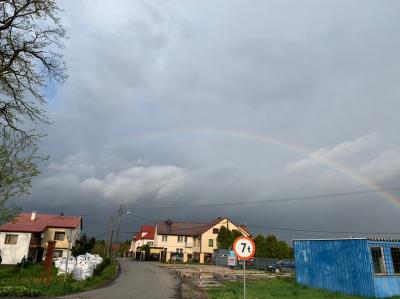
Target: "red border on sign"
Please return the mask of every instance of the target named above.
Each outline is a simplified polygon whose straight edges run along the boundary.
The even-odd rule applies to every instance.
[[[233,250],[237,257],[242,260],[248,260],[252,258],[254,256],[256,248],[255,245],[254,241],[250,238],[249,237],[241,236],[236,239],[233,244]],[[248,257],[241,257],[240,254],[237,253],[235,247],[236,249],[236,243],[240,241],[241,239],[245,239],[251,242],[252,244],[253,249],[251,253]]]

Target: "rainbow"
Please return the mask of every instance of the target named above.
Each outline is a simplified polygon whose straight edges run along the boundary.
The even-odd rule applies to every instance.
[[[189,134],[220,135],[220,136],[245,139],[260,142],[265,142],[283,147],[304,154],[310,158],[315,160],[345,175],[355,181],[374,191],[378,191],[381,196],[387,199],[396,206],[400,208],[400,199],[394,194],[367,177],[361,174],[356,170],[334,159],[324,157],[317,155],[313,155],[314,151],[306,147],[267,135],[248,131],[228,129],[180,129],[174,130],[160,131],[149,133],[143,135],[135,136],[135,140],[140,140],[166,137],[170,137],[174,135]]]

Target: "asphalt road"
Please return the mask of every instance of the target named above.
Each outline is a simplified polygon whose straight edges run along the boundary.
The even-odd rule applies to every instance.
[[[136,262],[128,260],[120,260],[121,272],[117,279],[109,285],[103,288],[77,294],[60,297],[60,298],[77,299],[128,299],[162,299],[177,298],[178,279],[169,274],[167,270],[146,262]]]

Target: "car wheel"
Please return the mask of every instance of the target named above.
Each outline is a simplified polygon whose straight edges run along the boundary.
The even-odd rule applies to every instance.
[[[282,271],[278,268],[277,268],[273,271],[276,273],[280,273]]]

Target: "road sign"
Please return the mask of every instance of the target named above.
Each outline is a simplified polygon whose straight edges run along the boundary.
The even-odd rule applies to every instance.
[[[236,239],[233,245],[233,249],[238,259],[245,260],[251,259],[254,255],[256,250],[254,242],[251,238],[243,236],[241,236]]]
[[[256,248],[254,242],[251,238],[243,236],[241,236],[236,239],[233,245],[233,250],[237,257],[239,259],[243,260],[243,298],[246,299],[246,260],[250,259],[254,256]]]

